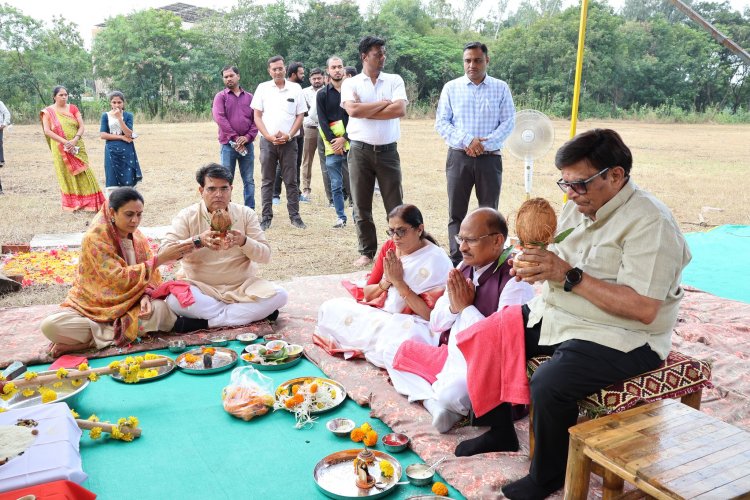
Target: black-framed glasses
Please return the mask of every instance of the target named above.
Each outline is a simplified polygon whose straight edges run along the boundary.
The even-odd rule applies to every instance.
[[[497,232],[492,232],[494,233],[489,233],[478,237],[472,238],[463,237],[459,235],[454,235],[454,240],[460,245],[465,242],[470,246],[474,246],[481,240],[489,236],[501,234]]]
[[[390,228],[385,231],[388,236],[388,237],[399,236],[397,237],[402,238],[405,236],[409,229],[408,227],[404,227],[402,228],[396,228],[392,229]]]
[[[556,182],[557,184],[563,192],[567,193],[568,189],[572,189],[576,194],[583,195],[587,193],[587,184],[591,182],[591,181],[607,172],[611,167],[607,167],[596,174],[584,180],[570,182],[566,182],[561,179]]]

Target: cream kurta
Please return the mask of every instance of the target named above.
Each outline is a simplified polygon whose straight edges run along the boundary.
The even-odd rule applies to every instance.
[[[228,209],[232,222],[232,229],[239,230],[247,236],[245,246],[216,251],[206,248],[195,250],[183,258],[181,270],[177,273],[176,277],[198,287],[206,295],[226,303],[254,302],[259,298],[269,298],[276,294],[276,288],[272,283],[257,276],[257,263],[269,263],[271,255],[271,249],[260,226],[257,214],[248,207],[230,202]],[[210,229],[210,218],[204,202],[202,201],[180,211],[172,222],[172,227],[166,236],[166,241],[179,241],[193,238]]]

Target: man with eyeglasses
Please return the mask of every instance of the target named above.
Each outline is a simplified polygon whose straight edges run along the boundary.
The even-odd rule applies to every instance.
[[[569,197],[559,218],[558,229],[574,229],[563,241],[548,249],[526,249],[519,259],[536,265],[512,271],[518,279],[531,284],[542,283],[542,293],[522,308],[526,358],[544,354],[553,356],[535,371],[530,381],[535,447],[528,475],[503,487],[503,493],[509,499],[542,499],[563,486],[568,451],[568,428],[577,423],[578,400],[607,386],[657,368],[670,351],[672,333],[682,296],[681,273],[690,260],[690,253],[679,227],[668,208],[652,195],[638,188],[631,178],[632,154],[615,130],[595,129],[576,136],[557,151],[555,162],[562,175],[558,184]],[[494,451],[516,450],[518,446],[508,404],[504,403],[491,410],[492,422],[489,432],[459,445],[455,455],[465,456]]]
[[[449,220],[448,229],[451,258],[456,265],[461,259],[461,253],[454,239],[467,212],[472,189],[475,189],[478,205],[498,209],[502,178],[502,163],[501,150],[504,142],[513,130],[515,122],[515,109],[511,93],[506,82],[487,75],[489,60],[487,45],[479,42],[472,42],[465,45],[463,53],[464,75],[445,84],[442,90],[436,113],[435,129],[446,142],[449,148],[446,164]]]
[[[430,331],[443,333],[439,344],[447,344],[447,356],[441,370],[432,379],[432,383],[406,368],[412,363],[421,364],[420,359],[413,359],[409,352],[420,353],[420,358],[438,356],[438,348],[427,346],[415,346],[413,341],[407,341],[396,355],[394,362],[396,371],[388,370],[394,387],[401,393],[409,396],[410,401],[423,400],[424,406],[433,417],[433,426],[441,433],[447,432],[472,409],[467,386],[467,363],[457,344],[458,333],[509,305],[524,304],[533,298],[535,292],[529,284],[512,279],[507,259],[500,263],[508,233],[508,226],[502,215],[495,209],[484,207],[473,211],[465,218],[455,239],[462,256],[462,261],[457,268],[450,271],[445,292],[437,301],[430,315]]]
[[[233,177],[227,169],[212,162],[196,171],[201,201],[180,211],[172,221],[172,226],[165,238],[166,242],[192,240],[195,249],[183,258],[181,270],[176,279],[189,283],[189,294],[180,286],[171,288],[166,303],[178,317],[174,330],[179,333],[209,328],[243,325],[266,318],[275,319],[280,308],[287,303],[287,292],[282,288],[257,276],[257,264],[270,262],[271,250],[254,209],[231,202]],[[211,229],[211,218],[216,210],[226,210],[233,224],[225,235]]]

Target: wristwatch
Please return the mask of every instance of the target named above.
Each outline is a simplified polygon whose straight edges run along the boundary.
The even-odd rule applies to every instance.
[[[571,292],[573,288],[581,282],[583,277],[583,272],[580,268],[574,267],[568,271],[565,276],[565,280],[563,289],[567,292]]]
[[[200,236],[195,236],[192,240],[193,244],[196,249],[200,249],[202,246],[202,242]]]

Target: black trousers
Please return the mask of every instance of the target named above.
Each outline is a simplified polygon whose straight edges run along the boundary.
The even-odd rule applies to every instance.
[[[281,168],[282,177],[286,186],[287,208],[291,220],[299,216],[299,190],[294,168],[297,152],[297,141],[293,140],[281,145],[275,145],[261,137],[259,143],[262,185],[261,183],[262,209],[262,219],[273,219],[273,213],[272,201],[274,181],[277,165]]]
[[[298,191],[301,186],[300,172],[301,174],[301,165],[303,157],[304,143],[304,128],[302,128],[299,135],[295,138],[293,138],[297,144],[296,172]],[[282,180],[283,180],[281,164],[277,164],[276,169],[273,193],[273,197],[279,198],[281,194]]]
[[[458,234],[461,223],[467,214],[470,197],[474,187],[479,207],[485,207],[498,208],[502,181],[502,157],[498,155],[487,154],[476,157],[472,157],[461,151],[449,149],[446,164],[446,171],[449,215],[448,234],[451,259],[456,266],[462,259],[459,246],[455,241],[454,236]]]
[[[525,327],[526,359],[542,354],[551,355],[551,359],[540,366],[534,373],[530,381],[532,408],[532,419],[535,437],[535,449],[529,473],[539,486],[564,479],[568,448],[568,429],[577,423],[578,413],[578,401],[586,396],[607,386],[657,368],[661,362],[659,356],[646,344],[628,353],[583,340],[569,340],[553,346],[539,345],[541,322],[531,328]],[[528,323],[529,308],[523,305],[524,326]],[[502,425],[514,425],[511,420]]]

